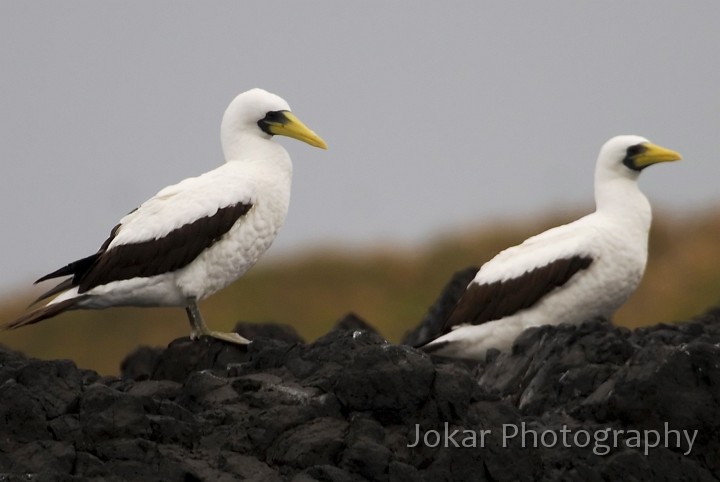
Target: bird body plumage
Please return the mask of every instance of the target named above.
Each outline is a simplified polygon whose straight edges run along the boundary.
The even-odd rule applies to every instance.
[[[227,286],[247,271],[271,245],[284,221],[289,207],[292,172],[292,162],[286,150],[272,139],[272,135],[287,135],[317,147],[327,148],[325,143],[294,116],[283,99],[260,89],[252,89],[236,97],[225,112],[221,126],[221,137],[226,163],[213,170],[164,188],[121,219],[96,254],[71,263],[37,281],[63,276],[71,276],[39,298],[60,294],[47,304],[5,325],[6,329],[32,324],[72,309],[99,309],[114,306],[185,306],[196,336],[204,334],[232,341],[247,342],[241,337],[209,331],[200,318],[197,303]]]
[[[637,178],[641,169],[652,163],[681,159],[679,154],[649,143],[645,138],[637,136],[618,136],[608,141],[602,148],[596,165],[595,178],[596,211],[568,224],[552,228],[500,253],[483,265],[448,318],[442,332],[434,339],[422,345],[423,350],[439,355],[475,359],[483,358],[489,348],[507,350],[518,335],[529,327],[549,324],[578,323],[598,316],[609,318],[634,292],[644,273],[648,252],[648,239],[651,217],[650,204],[637,185]],[[637,157],[639,168],[634,170],[626,165],[631,147],[646,146]]]

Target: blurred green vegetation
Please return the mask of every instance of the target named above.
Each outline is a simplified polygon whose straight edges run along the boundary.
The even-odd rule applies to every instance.
[[[211,328],[228,331],[239,321],[270,321],[291,324],[309,341],[325,333],[346,313],[353,312],[372,324],[391,341],[398,342],[404,333],[416,325],[454,272],[472,265],[479,266],[499,251],[547,228],[578,218],[577,212],[567,215],[510,224],[499,223],[437,239],[419,247],[389,247],[358,251],[345,251],[336,246],[322,248],[288,257],[262,261],[246,275],[230,287],[200,304],[205,318]],[[641,286],[631,299],[617,314],[614,322],[631,327],[686,319],[720,303],[720,211],[677,217],[656,214],[651,236],[649,264]],[[121,359],[139,345],[164,346],[175,338],[189,335],[189,326],[183,309],[154,309],[114,308],[108,310],[71,312],[33,326],[0,334],[0,344],[43,359],[72,358],[80,367],[91,368],[105,374],[117,374]],[[0,302],[0,320],[5,321],[16,317],[42,288],[9,296]]]

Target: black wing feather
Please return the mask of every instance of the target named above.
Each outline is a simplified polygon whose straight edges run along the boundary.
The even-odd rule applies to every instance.
[[[576,273],[589,267],[593,261],[591,256],[577,256],[558,259],[546,265],[526,272],[522,275],[515,278],[484,284],[471,283],[448,317],[445,324],[442,334],[450,332],[456,326],[469,324],[476,325],[510,316],[524,309],[530,308],[551,291],[566,284]]]
[[[78,277],[79,293],[85,292],[97,286],[116,281],[140,277],[149,277],[178,270],[188,265],[203,251],[212,245],[230,230],[236,222],[252,208],[252,203],[240,203],[218,209],[214,214],[201,218],[177,228],[161,238],[136,243],[117,246],[100,253],[90,267]]]
[[[36,302],[76,286],[83,293],[97,286],[111,282],[139,277],[149,277],[180,269],[188,265],[204,250],[213,244],[231,229],[234,224],[252,208],[252,203],[239,203],[216,210],[214,214],[201,218],[177,228],[161,238],[108,248],[110,244],[119,232],[121,225],[116,225],[97,253],[73,262],[37,280],[36,283],[63,276],[72,276],[39,297]]]

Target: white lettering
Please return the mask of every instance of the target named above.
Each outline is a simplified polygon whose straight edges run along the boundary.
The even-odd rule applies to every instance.
[[[427,447],[437,447],[440,443],[441,437],[439,432],[435,430],[427,430],[429,431],[425,432],[424,438],[424,442]],[[430,438],[429,438],[431,435],[435,437],[435,441],[434,442],[430,442]]]
[[[675,435],[676,443],[672,446],[679,448],[681,444],[681,435],[679,430],[675,430],[669,429],[669,423],[664,421],[665,442],[665,446],[668,447],[670,446],[669,438],[671,433]]]
[[[626,439],[626,446],[630,448],[639,448],[641,444],[640,443],[640,432],[637,430],[626,430],[627,435],[632,433],[634,435]]]
[[[521,447],[525,448],[527,447],[526,440],[526,436],[531,433],[533,437],[533,443],[529,445],[532,447],[538,447],[538,434],[536,430],[530,429],[526,429],[526,423],[521,421],[522,438],[522,442]]]
[[[645,444],[644,453],[647,456],[649,453],[649,449],[657,447],[660,445],[660,433],[655,430],[644,430],[644,440]],[[650,434],[654,435],[654,442],[650,443]]]
[[[556,446],[557,444],[557,435],[555,431],[551,430],[546,430],[544,431],[543,431],[540,437],[540,441],[544,448],[552,448]],[[546,437],[548,434],[552,436],[552,442],[547,442]]]
[[[591,437],[589,432],[585,430],[579,430],[574,434],[573,438],[575,446],[582,448],[583,448],[587,447],[590,443],[590,441]],[[581,434],[585,436],[585,442],[586,443],[582,444],[578,441],[578,436],[581,435]]]
[[[570,432],[570,430],[571,429],[567,428],[567,425],[563,425],[561,430],[560,431],[562,435],[562,446],[569,449],[570,445],[568,443],[567,436]]]
[[[685,433],[686,438],[688,442],[689,446],[688,451],[683,455],[688,455],[691,453],[693,444],[696,437],[698,433],[698,430],[693,430],[693,435],[692,439],[690,439],[689,434],[690,433],[683,429],[683,433]]]
[[[407,447],[416,447],[418,444],[420,440],[420,428],[419,424],[415,424],[415,443],[413,444],[408,444]]]
[[[603,430],[598,430],[595,434],[595,444],[592,452],[596,455],[605,455],[609,453],[611,448],[610,444],[605,444],[609,437],[612,429],[608,428]]]
[[[444,447],[449,447],[449,444],[451,441],[454,447],[461,447],[453,437],[458,434],[460,430],[456,429],[451,433],[449,433],[449,423],[444,421],[444,436],[445,434],[444,441]]]
[[[477,447],[477,432],[470,430],[464,430],[463,433],[465,436],[461,442],[463,447]],[[484,447],[484,436],[485,432],[491,432],[488,430],[481,430],[481,443],[480,447]]]
[[[503,445],[502,443],[503,448],[507,448],[507,443],[508,439],[515,438],[517,435],[519,431],[517,426],[512,424],[503,424],[502,429],[503,427]],[[512,435],[508,435],[507,431],[508,427],[514,429],[514,433]]]

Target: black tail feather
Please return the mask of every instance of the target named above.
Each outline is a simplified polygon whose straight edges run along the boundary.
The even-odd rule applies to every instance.
[[[55,286],[51,289],[45,292],[32,302],[29,306],[31,306],[43,300],[70,289],[74,286],[73,278],[68,278]]]
[[[79,308],[78,304],[87,298],[87,296],[81,296],[56,303],[51,304],[40,307],[21,316],[13,321],[0,325],[0,329],[5,330],[10,330],[19,328],[28,325],[33,324],[58,315],[63,312]]]
[[[35,283],[36,284],[49,279],[80,274],[85,273],[94,262],[98,256],[97,253],[73,262],[61,268],[38,279]]]

